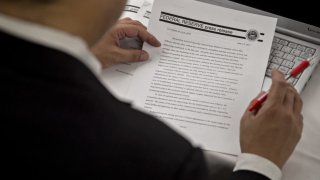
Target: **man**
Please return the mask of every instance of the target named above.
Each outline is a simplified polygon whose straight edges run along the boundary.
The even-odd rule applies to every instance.
[[[103,87],[98,78],[101,66],[106,67],[122,62],[144,61],[148,59],[148,53],[141,50],[124,50],[119,47],[119,41],[126,37],[136,37],[156,47],[161,45],[140,23],[129,19],[124,19],[114,26],[125,4],[125,0],[92,0],[88,1],[70,0],[0,0],[0,36],[2,64],[0,70],[2,80],[1,99],[2,154],[3,176],[12,179],[22,178],[41,179],[74,178],[87,179],[195,179],[200,180],[209,178],[208,168],[201,150],[195,147],[159,121],[149,116],[134,110],[127,104],[119,102]],[[300,138],[302,130],[301,100],[297,92],[288,84],[279,72],[274,71],[272,88],[268,99],[260,110],[252,113],[247,110],[242,118],[240,140],[242,152],[230,179],[280,179],[281,169],[293,151]]]

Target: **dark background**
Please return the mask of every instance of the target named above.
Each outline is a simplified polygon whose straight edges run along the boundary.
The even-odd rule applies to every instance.
[[[260,0],[230,0],[236,2],[250,6],[279,15],[296,20],[313,25],[319,27],[320,27],[320,5],[314,1],[306,0],[293,0],[289,1],[273,0],[268,0],[264,1]]]

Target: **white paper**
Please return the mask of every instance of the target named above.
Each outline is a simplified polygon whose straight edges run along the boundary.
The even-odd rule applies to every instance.
[[[276,19],[228,9],[195,1],[175,0],[160,0],[155,1],[148,30],[157,36],[162,44],[162,48],[155,48],[145,43],[144,49],[151,54],[151,60],[139,64],[133,77],[128,96],[134,103],[136,107],[159,118],[197,145],[202,146],[203,149],[232,154],[240,153],[239,138],[239,126],[241,117],[249,103],[261,90],[276,24]],[[251,41],[247,37],[248,32],[252,32]]]

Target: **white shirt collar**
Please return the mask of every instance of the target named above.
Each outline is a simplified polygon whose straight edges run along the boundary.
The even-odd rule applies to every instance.
[[[1,14],[0,15],[0,30],[1,30],[7,33],[38,44],[61,51],[70,55],[74,57],[80,61],[86,66],[97,76],[101,73],[102,67],[100,63],[91,52],[88,47],[84,40],[80,38],[62,31],[48,27],[18,19]]]

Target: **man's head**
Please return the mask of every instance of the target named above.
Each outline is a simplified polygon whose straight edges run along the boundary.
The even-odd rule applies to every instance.
[[[18,18],[49,26],[66,31],[70,33],[84,38],[88,43],[90,45],[94,44],[116,21],[121,13],[126,2],[126,0],[0,0],[0,13],[6,14]]]

